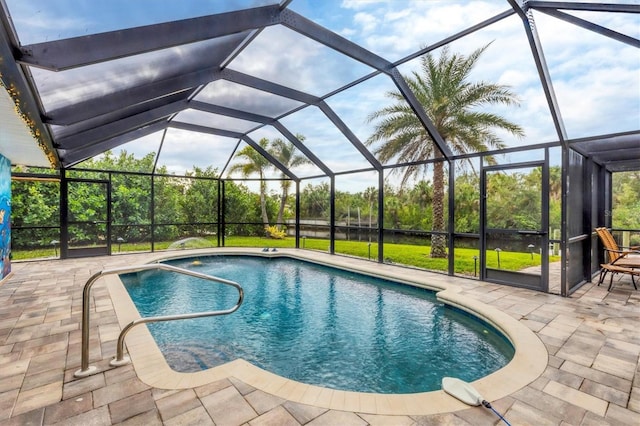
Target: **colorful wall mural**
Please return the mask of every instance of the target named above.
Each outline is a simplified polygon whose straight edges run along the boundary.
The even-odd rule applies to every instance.
[[[10,223],[11,213],[11,162],[5,157],[0,154],[0,280],[7,276],[11,270],[11,263],[10,259],[11,249],[11,227]]]

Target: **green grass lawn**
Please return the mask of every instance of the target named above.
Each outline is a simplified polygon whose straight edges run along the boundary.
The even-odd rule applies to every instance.
[[[434,259],[429,256],[430,246],[386,243],[384,247],[384,261],[431,270],[446,271],[448,267],[448,259]],[[516,271],[531,267],[540,265],[540,254],[502,251],[500,255],[500,268],[498,268],[497,253],[491,249],[487,254],[487,266],[491,268]],[[252,247],[291,248],[295,246],[294,238],[278,239],[272,239],[261,237],[247,237],[233,236],[225,238],[225,246],[230,247]],[[378,244],[364,241],[350,241],[336,240],[335,245],[336,253],[368,259],[377,260]],[[455,273],[474,276],[474,256],[479,257],[479,249],[456,248],[454,258]],[[53,248],[34,250],[14,250],[12,254],[14,260],[55,257],[56,253]],[[146,252],[151,251],[151,243],[124,243],[120,244],[112,244],[112,253],[139,252]],[[329,241],[324,239],[305,238],[300,241],[300,248],[329,252]],[[185,244],[185,248],[197,248],[216,247],[217,241],[216,237],[191,239]],[[156,242],[154,246],[155,250],[167,250],[173,242]],[[560,261],[560,256],[550,256],[550,262]],[[479,258],[477,266],[479,269]]]
[[[448,259],[436,259],[429,256],[430,246],[384,243],[384,261],[433,270],[446,271],[448,267]],[[539,254],[503,251],[500,255],[500,269],[516,271],[534,266],[539,266],[541,262]],[[345,241],[335,241],[335,249],[337,253],[366,258],[377,260],[378,243],[372,243],[369,250],[369,242]],[[469,275],[474,275],[474,256],[479,257],[479,249],[455,248],[454,267],[455,273]],[[305,248],[328,251],[328,241],[308,239],[305,243]],[[487,266],[491,268],[498,268],[497,254],[492,250],[487,252]],[[550,256],[550,263],[560,260],[559,256]]]

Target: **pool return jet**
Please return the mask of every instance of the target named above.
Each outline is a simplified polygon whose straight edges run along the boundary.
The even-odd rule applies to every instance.
[[[495,413],[506,425],[511,426],[509,422],[497,411],[492,407],[490,403],[483,398],[476,389],[468,383],[459,379],[450,377],[444,377],[442,380],[442,389],[448,394],[454,397],[468,405],[475,406],[479,406],[481,405],[489,409]]]

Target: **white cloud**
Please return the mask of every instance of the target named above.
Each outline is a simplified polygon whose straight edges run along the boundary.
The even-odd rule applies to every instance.
[[[359,12],[354,15],[354,22],[360,26],[364,32],[369,32],[373,31],[377,28],[378,22],[375,16],[363,12]]]
[[[341,7],[347,9],[360,10],[368,7],[372,5],[388,3],[389,0],[342,0]]]
[[[66,16],[63,14],[57,14],[46,5],[42,4],[40,5],[22,1],[11,1],[9,5],[14,25],[19,36],[20,43],[24,45],[66,38],[78,35],[79,32],[86,32],[90,28],[96,27],[94,21],[86,17],[74,16]]]
[[[338,31],[339,34],[347,38],[356,34],[357,34],[357,30],[350,28],[343,28],[342,30]]]
[[[405,9],[401,9],[403,10],[395,11],[387,11],[384,16],[384,21],[389,22],[401,20],[403,20],[411,16],[411,10]]]
[[[640,112],[640,103],[638,95],[640,91],[640,53],[637,49],[595,33],[546,16],[536,16],[536,22],[540,32],[545,56],[562,114],[569,136],[573,138],[638,129]],[[599,23],[614,23],[622,25],[621,18],[615,14],[606,14],[599,16]],[[633,21],[640,23],[639,17],[629,17],[626,22]]]
[[[476,1],[456,0],[438,1],[409,0],[405,1],[354,2],[358,5],[348,5],[359,11],[377,19],[377,25],[375,35],[364,31],[358,38],[357,34],[351,38],[362,43],[365,47],[391,60],[400,58],[424,46],[428,45],[465,28],[475,24],[505,9],[505,5],[495,1]]]
[[[256,39],[230,64],[230,68],[316,95],[322,95],[372,71],[370,68],[335,51],[282,26],[275,26],[264,29]]]
[[[233,150],[237,143],[235,139],[221,137],[200,133],[174,129],[168,129],[158,161],[158,167],[162,166],[166,166],[169,172],[182,175],[188,170],[192,170],[194,166],[204,168],[210,165],[216,168],[220,171],[230,157]]]

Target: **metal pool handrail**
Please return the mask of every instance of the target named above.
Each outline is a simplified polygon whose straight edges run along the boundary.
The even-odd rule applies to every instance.
[[[116,359],[112,360],[110,364],[114,366],[126,364],[129,360],[124,358],[123,351],[124,339],[126,335],[134,326],[145,323],[214,316],[230,314],[236,311],[242,303],[244,298],[244,291],[238,283],[228,280],[161,263],[156,263],[103,270],[93,275],[85,284],[83,291],[81,369],[74,373],[74,377],[84,377],[94,374],[98,369],[94,366],[89,366],[89,338],[90,308],[90,290],[94,283],[100,278],[106,275],[128,273],[149,270],[162,270],[174,272],[231,286],[237,289],[239,294],[238,302],[232,308],[225,310],[161,316],[142,318],[133,321],[123,328],[118,338],[117,353]]]

